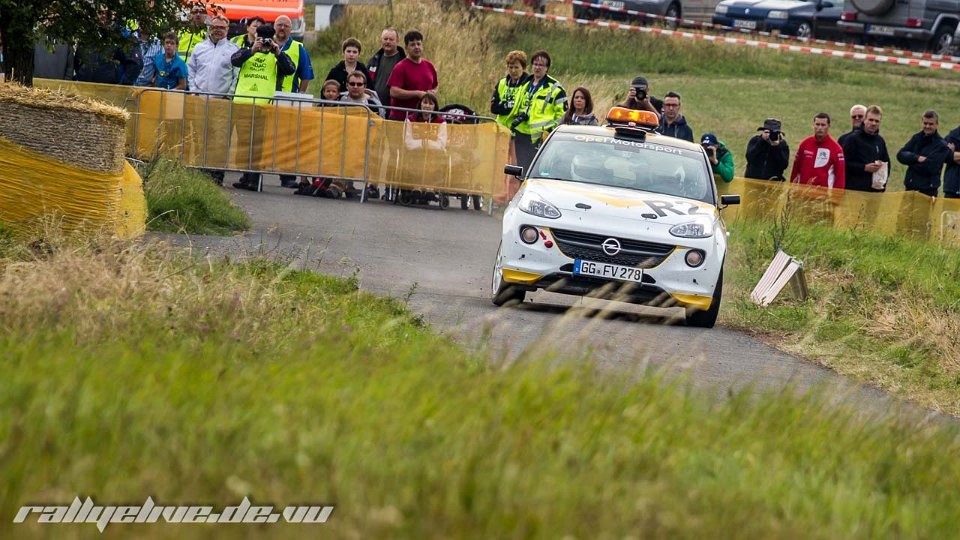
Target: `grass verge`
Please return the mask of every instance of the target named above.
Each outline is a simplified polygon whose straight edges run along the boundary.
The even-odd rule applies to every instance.
[[[250,229],[250,219],[241,209],[233,205],[228,196],[206,175],[198,170],[187,168],[171,160],[160,159],[146,164],[141,170],[148,209],[148,229],[160,232],[221,235]]]
[[[680,537],[805,538],[948,537],[960,526],[960,463],[956,429],[860,417],[810,396],[738,394],[720,402],[649,374],[597,373],[590,362],[556,364],[547,359],[525,359],[507,366],[464,351],[432,332],[398,302],[357,292],[355,282],[292,271],[276,263],[201,260],[164,249],[101,243],[63,246],[49,240],[40,251],[35,243],[5,243],[0,258],[0,319],[5,323],[0,350],[0,535],[96,535],[93,525],[14,525],[11,517],[22,503],[68,503],[79,494],[103,503],[141,501],[149,494],[160,504],[197,503],[227,506],[246,496],[264,504],[333,503],[338,507],[326,525],[219,526],[217,536],[328,534],[348,538]],[[214,525],[112,525],[119,535],[208,537]]]
[[[811,297],[803,303],[791,298],[788,290],[774,305],[763,309],[750,303],[748,295],[773,257],[773,236],[778,234],[774,225],[750,220],[732,222],[727,296],[722,313],[724,324],[767,335],[779,348],[815,360],[835,370],[873,384],[938,410],[960,416],[960,346],[955,337],[960,334],[960,251],[944,249],[930,243],[863,232],[802,225],[789,225],[783,249],[804,261]]]

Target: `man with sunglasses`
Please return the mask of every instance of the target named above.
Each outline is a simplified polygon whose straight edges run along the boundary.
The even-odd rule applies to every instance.
[[[856,104],[850,108],[851,130],[841,135],[836,142],[842,147],[847,139],[849,137],[862,128],[867,110],[867,107],[861,104]]]
[[[189,21],[189,27],[180,31],[179,34],[178,55],[187,62],[195,47],[205,39],[207,29],[206,25],[207,13],[203,3],[196,2],[191,9]]]
[[[379,99],[376,93],[367,88],[367,81],[366,76],[363,72],[355,71],[348,75],[347,80],[347,91],[341,93],[339,100],[340,102],[361,104],[367,106],[375,114],[383,116],[382,104]]]

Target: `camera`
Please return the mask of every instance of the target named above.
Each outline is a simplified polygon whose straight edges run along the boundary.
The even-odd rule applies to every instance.
[[[528,120],[529,120],[529,115],[525,112],[521,112],[516,116],[511,125],[511,131],[515,131],[519,125]]]
[[[647,88],[644,86],[633,86],[636,96],[636,101],[642,101],[647,98]]]
[[[263,38],[261,42],[263,48],[268,49],[272,49],[274,45],[273,39],[269,38]]]
[[[773,130],[775,131],[770,131],[769,137],[769,141],[772,142],[776,142],[780,140],[781,138],[781,132],[778,130]]]

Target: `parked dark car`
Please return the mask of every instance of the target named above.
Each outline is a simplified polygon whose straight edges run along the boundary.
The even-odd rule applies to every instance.
[[[603,18],[624,20],[633,18],[624,14],[602,9],[601,6],[606,7],[629,10],[676,18],[682,17],[682,8],[680,0],[588,0],[593,4],[599,6],[595,8],[577,5],[572,6],[574,17],[584,19],[592,19]]]
[[[955,34],[960,26],[960,0],[849,0],[849,4],[839,24],[848,35],[857,36],[863,41],[871,43],[889,43],[927,49],[940,54],[950,54],[955,48]]]
[[[818,2],[795,0],[724,0],[716,6],[712,23],[757,31],[777,31],[782,34],[807,38],[838,39],[843,38],[843,32],[837,25],[844,8],[843,0],[823,0]]]

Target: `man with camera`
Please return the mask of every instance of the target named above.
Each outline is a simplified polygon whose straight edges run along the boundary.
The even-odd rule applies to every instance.
[[[706,150],[714,175],[719,174],[723,181],[727,183],[732,182],[734,175],[734,160],[731,152],[727,149],[722,141],[719,141],[715,134],[711,133],[706,133],[702,137],[700,142],[702,147]]]
[[[865,110],[865,117],[861,128],[853,132],[844,142],[842,146],[846,165],[846,189],[868,192],[884,192],[890,166],[890,158],[884,139],[879,133],[882,116],[882,110],[877,106],[872,106]]]
[[[284,78],[296,72],[296,66],[292,60],[273,39],[275,31],[272,25],[261,25],[257,30],[257,39],[251,48],[242,48],[232,55],[231,60],[232,65],[239,68],[234,100],[235,104],[269,105],[276,92],[281,90]],[[238,133],[237,156],[238,163],[246,164],[246,168],[253,169],[262,152],[263,129],[267,120],[266,116],[256,106],[250,107],[235,107],[233,112]],[[260,190],[260,175],[256,173],[245,173],[240,181],[233,186],[241,189]],[[247,146],[246,141],[252,141],[251,146]]]
[[[618,106],[634,110],[645,110],[661,114],[663,109],[663,101],[660,100],[649,94],[649,83],[645,77],[639,76],[632,80],[627,99]]]
[[[762,127],[758,128],[761,133],[751,138],[746,151],[747,164],[744,177],[748,178],[785,181],[784,172],[787,167],[789,159],[789,147],[781,130],[781,122],[774,118],[767,118],[764,122]]]

